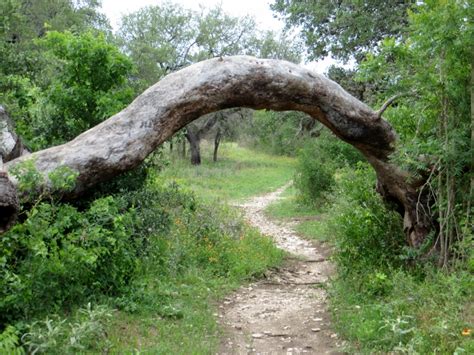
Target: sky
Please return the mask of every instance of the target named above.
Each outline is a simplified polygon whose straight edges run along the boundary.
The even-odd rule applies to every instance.
[[[283,29],[285,23],[274,17],[273,13],[270,8],[271,0],[169,0],[170,2],[179,4],[186,8],[198,10],[201,5],[207,8],[215,7],[217,5],[221,4],[224,11],[233,16],[242,16],[249,15],[254,17],[260,29],[279,31]],[[114,30],[118,28],[120,17],[125,14],[136,11],[142,7],[149,5],[158,5],[166,1],[164,0],[102,0],[102,10],[108,17]],[[305,66],[312,70],[320,73],[324,73],[330,65],[334,63],[334,60],[327,58],[321,61],[306,63]]]

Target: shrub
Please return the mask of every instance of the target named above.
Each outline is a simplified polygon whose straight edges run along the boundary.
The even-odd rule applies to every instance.
[[[298,155],[298,163],[294,179],[295,186],[299,191],[299,198],[301,202],[308,205],[312,205],[323,196],[325,192],[329,191],[334,183],[333,175],[335,170],[333,163],[325,153],[319,149],[319,145],[316,140],[311,140],[306,143],[304,147],[300,151]]]
[[[331,230],[334,234],[337,251],[335,257],[342,273],[355,271],[367,273],[374,272],[372,276],[374,281],[378,279],[375,275],[400,264],[404,249],[405,241],[402,229],[401,217],[395,212],[387,208],[381,198],[375,190],[375,174],[369,164],[359,163],[358,167],[354,170],[347,168],[339,170],[331,201],[332,205],[328,222]]]
[[[123,287],[134,272],[136,263],[133,247],[129,242],[130,229],[133,211],[119,211],[117,202],[111,197],[95,200],[87,211],[81,212],[68,204],[54,204],[42,202],[27,212],[27,219],[14,227],[0,239],[0,270],[2,274],[0,292],[0,322],[14,321],[20,317],[29,317],[61,308],[68,308],[83,301],[95,293],[115,294]]]
[[[333,136],[329,131],[324,130],[318,138],[307,139],[304,143],[303,147],[298,153],[298,163],[294,180],[296,186],[299,191],[299,198],[301,202],[308,205],[312,205],[318,200],[327,192],[329,192],[334,184],[334,176],[337,169],[347,166],[354,166],[363,159],[361,154],[352,147]]]

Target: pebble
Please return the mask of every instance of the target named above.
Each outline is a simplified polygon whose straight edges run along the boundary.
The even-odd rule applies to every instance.
[[[316,332],[320,332],[321,330],[321,328],[312,328],[311,331]]]
[[[259,339],[264,337],[264,334],[260,333],[254,333],[253,335],[252,333],[252,338]]]

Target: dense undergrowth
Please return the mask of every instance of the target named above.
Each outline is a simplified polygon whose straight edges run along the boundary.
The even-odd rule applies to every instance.
[[[430,258],[407,247],[402,229],[401,217],[389,206],[385,204],[375,190],[375,174],[368,164],[343,153],[347,148],[333,138],[333,142],[329,144],[330,136],[326,136],[319,143],[308,142],[300,152],[294,188],[288,192],[287,198],[269,207],[267,213],[276,218],[297,218],[301,221],[295,228],[304,236],[328,243],[333,247],[333,260],[337,267],[337,274],[328,287],[335,330],[345,339],[349,341],[347,350],[352,353],[395,352],[399,353],[424,354],[473,353],[474,342],[470,333],[472,325],[472,311],[474,282],[468,262],[455,262],[450,271],[438,269],[436,257]],[[315,168],[315,163],[309,158],[315,156],[332,163]],[[330,184],[312,184],[307,181],[320,179],[324,181],[331,180]],[[334,145],[340,145],[339,149],[334,149]]]
[[[142,351],[184,353],[208,353],[217,344],[216,323],[212,304],[219,296],[280,262],[283,254],[273,246],[272,242],[244,224],[236,211],[220,204],[205,202],[193,192],[156,173],[156,165],[150,164],[135,173],[135,184],[131,174],[108,185],[108,190],[116,193],[103,196],[100,188],[87,199],[76,205],[41,199],[30,209],[23,212],[22,221],[0,239],[1,263],[0,320],[3,330],[0,340],[0,351],[63,353],[81,351]]]

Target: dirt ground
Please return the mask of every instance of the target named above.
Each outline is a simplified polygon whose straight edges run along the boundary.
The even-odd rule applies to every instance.
[[[265,278],[238,290],[232,295],[226,298],[220,306],[219,320],[226,332],[221,344],[219,354],[339,354],[343,352],[339,349],[341,344],[336,333],[331,330],[330,317],[327,308],[324,286],[332,272],[332,267],[327,259],[328,251],[324,245],[310,242],[300,238],[293,230],[291,222],[276,222],[264,216],[264,210],[268,205],[277,200],[289,185],[286,185],[274,192],[254,198],[239,206],[250,224],[260,229],[262,233],[274,239],[278,246],[291,254],[284,266],[266,273]]]

